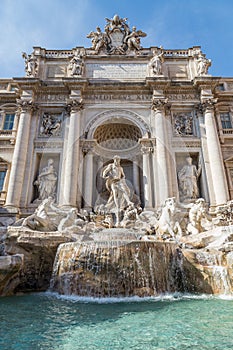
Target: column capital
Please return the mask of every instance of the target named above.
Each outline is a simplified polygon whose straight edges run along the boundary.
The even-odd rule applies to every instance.
[[[164,110],[165,107],[168,106],[168,98],[158,98],[154,96],[152,98],[152,102],[151,109],[154,111],[159,111]]]
[[[82,150],[84,154],[93,154],[94,152],[94,150],[96,146],[96,140],[83,140],[82,145]]]
[[[156,140],[154,139],[140,139],[139,141],[141,145],[141,150],[142,154],[147,154],[152,153],[154,152],[154,148],[156,143]]]
[[[34,104],[32,99],[28,100],[21,99],[17,99],[18,113],[26,112],[30,112],[36,109],[37,109],[37,105],[35,103]]]
[[[203,99],[199,105],[197,109],[203,113],[211,111],[213,111],[215,106],[217,102],[217,99],[211,98],[207,99]]]
[[[68,100],[67,98],[66,105],[66,109],[68,113],[73,112],[78,112],[84,109],[84,103],[82,98],[72,99],[74,98],[69,98]]]

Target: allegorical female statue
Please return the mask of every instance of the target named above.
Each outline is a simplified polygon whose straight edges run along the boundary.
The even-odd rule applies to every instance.
[[[182,168],[178,173],[179,187],[181,195],[181,199],[186,200],[190,200],[198,198],[199,195],[198,184],[197,182],[201,172],[201,167],[199,164],[198,170],[196,166],[192,164],[192,157],[188,157],[186,158],[187,164],[182,167]]]
[[[47,166],[43,168],[37,179],[34,183],[38,188],[39,195],[38,200],[43,200],[49,197],[55,198],[56,188],[57,178],[57,174],[54,167],[54,160],[49,158]]]

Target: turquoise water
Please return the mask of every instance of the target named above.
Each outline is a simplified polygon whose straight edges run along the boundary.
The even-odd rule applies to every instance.
[[[233,349],[233,300],[224,300],[219,298],[205,297],[196,298],[187,296],[168,297],[140,301],[133,299],[124,301],[118,300],[99,300],[71,298],[61,298],[48,294],[36,294],[4,298],[0,298],[0,350],[7,350],[19,349],[26,350],[32,349],[55,350],[127,350],[131,349],[138,350],[149,350],[153,349],[162,350],[186,350],[190,349],[209,350]]]

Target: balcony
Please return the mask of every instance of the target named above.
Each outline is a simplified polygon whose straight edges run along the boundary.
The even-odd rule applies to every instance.
[[[0,144],[2,140],[3,141],[8,141],[11,142],[9,143],[13,145],[15,144],[16,134],[16,130],[0,130]]]
[[[233,128],[228,128],[226,129],[222,129],[222,133],[225,135],[233,135]]]

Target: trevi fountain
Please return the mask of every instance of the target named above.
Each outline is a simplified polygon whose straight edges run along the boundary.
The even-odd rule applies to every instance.
[[[232,189],[228,177],[231,172],[230,147],[222,149],[213,120],[216,81],[207,73],[211,63],[197,46],[187,51],[171,51],[160,48],[143,49],[139,40],[147,35],[136,27],[128,28],[127,19],[116,16],[108,20],[103,33],[99,27],[88,35],[92,43],[91,49],[78,48],[68,51],[48,51],[37,47],[31,55],[24,54],[26,78],[14,78],[18,108],[16,136],[11,135],[12,158],[9,163],[0,159],[6,166],[1,216],[0,269],[0,304],[1,332],[0,349],[166,349],[233,349],[233,342],[229,335],[232,330],[233,262],[233,208]],[[189,66],[191,77],[180,73],[182,64]],[[226,157],[229,166],[225,175],[222,158]],[[39,77],[48,81],[42,87]],[[124,72],[120,70],[120,59],[125,67]],[[175,91],[175,82],[180,82],[179,89]],[[56,84],[60,84],[62,93],[58,92]],[[96,91],[91,89],[96,79]],[[9,335],[13,345],[8,347]],[[58,68],[50,62],[52,57]],[[220,324],[225,325],[218,334]]]

